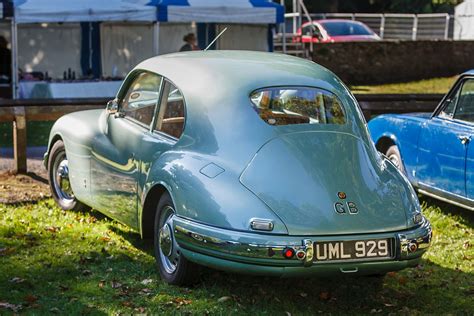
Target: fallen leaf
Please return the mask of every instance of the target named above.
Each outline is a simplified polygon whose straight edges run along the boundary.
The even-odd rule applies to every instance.
[[[222,303],[227,301],[232,299],[231,298],[230,296],[222,296],[224,297],[220,297],[217,301],[218,303]]]
[[[463,244],[463,247],[464,249],[468,249],[470,246],[470,242],[469,241],[465,241]]]
[[[123,287],[122,286],[122,284],[118,282],[114,281],[111,282],[111,287],[115,289]]]
[[[25,281],[26,280],[18,277],[13,277],[13,278],[9,280],[9,282],[14,283],[21,283]]]
[[[31,304],[37,301],[38,299],[38,297],[34,295],[29,294],[29,296],[28,294],[25,298],[25,301]]]
[[[330,296],[328,292],[320,292],[319,296],[320,300],[328,300]]]
[[[293,315],[289,312],[287,311],[285,312],[287,316],[291,316]]]
[[[0,256],[2,256],[10,254],[14,252],[15,250],[15,248],[11,248],[7,247],[5,248],[0,248]]]
[[[141,284],[146,285],[147,285],[153,282],[153,279],[143,279],[145,280],[141,281]]]
[[[183,305],[188,305],[192,303],[192,300],[188,300],[183,298],[177,298],[173,301],[178,305],[180,306]]]
[[[93,273],[89,270],[83,270],[82,273],[82,275],[87,276],[91,275]]]
[[[150,295],[152,294],[152,290],[147,288],[145,288],[141,290],[140,289],[139,294],[144,295]]]
[[[307,293],[303,292],[302,291],[299,295],[304,298],[305,298],[309,295]]]
[[[404,285],[407,283],[407,279],[404,277],[400,277],[398,280],[399,284]]]
[[[60,227],[52,226],[48,226],[44,229],[50,232],[55,233],[59,231],[60,229]]]
[[[127,307],[133,307],[133,303],[129,301],[123,301],[121,304],[122,306]]]
[[[54,307],[49,310],[49,311],[53,313],[59,313],[60,312],[59,308],[55,307]]]
[[[11,304],[6,302],[0,302],[0,308],[4,308],[12,310],[13,312],[17,312],[17,311],[21,310],[22,306],[20,305]]]
[[[99,288],[103,288],[105,286],[105,282],[107,281],[103,280],[100,280],[98,284]]]
[[[136,312],[143,314],[144,312],[145,314],[146,308],[142,307],[139,307],[134,309]]]

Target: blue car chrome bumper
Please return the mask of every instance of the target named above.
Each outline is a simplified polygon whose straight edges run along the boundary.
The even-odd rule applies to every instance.
[[[174,217],[173,222],[175,238],[185,257],[189,260],[199,264],[222,270],[252,274],[274,275],[323,274],[334,272],[345,273],[372,274],[398,270],[411,266],[415,266],[430,245],[432,233],[429,221],[425,218],[419,226],[403,231],[373,234],[346,235],[336,236],[295,236],[262,234],[228,230],[209,226],[191,221],[178,217]],[[314,256],[314,243],[337,240],[342,241],[372,239],[378,239],[386,238],[393,241],[392,250],[393,256],[389,258],[378,258],[346,261],[316,262]],[[300,253],[300,256],[293,256],[289,259],[282,254],[287,249],[293,249],[295,254]]]

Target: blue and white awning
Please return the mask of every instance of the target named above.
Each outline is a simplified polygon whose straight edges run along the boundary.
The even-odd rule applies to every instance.
[[[60,22],[83,22],[106,21],[145,21],[149,22],[156,21],[157,10],[155,6],[149,5],[151,0],[14,0],[14,12],[16,23],[37,23]]]
[[[268,24],[283,23],[284,19],[284,7],[280,5],[267,0],[152,0],[150,4],[157,6],[158,10],[158,21],[169,22],[186,22],[209,23],[233,23],[256,24]]]

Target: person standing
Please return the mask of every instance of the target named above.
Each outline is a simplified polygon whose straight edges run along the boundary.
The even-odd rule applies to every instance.
[[[194,33],[189,33],[183,37],[183,41],[186,43],[180,48],[180,52],[184,51],[188,51],[199,50],[199,48],[197,45],[197,41],[196,37]]]

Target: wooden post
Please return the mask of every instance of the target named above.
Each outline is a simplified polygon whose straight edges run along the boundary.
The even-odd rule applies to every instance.
[[[13,127],[14,163],[14,173],[26,174],[27,170],[27,158],[26,153],[27,141],[26,126],[25,107],[16,107],[15,110],[15,119],[13,123]]]

